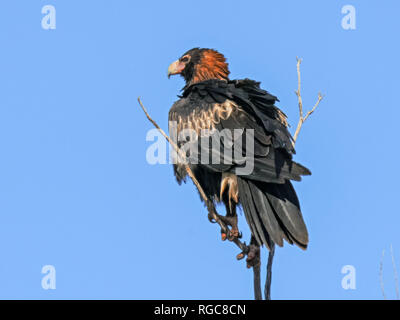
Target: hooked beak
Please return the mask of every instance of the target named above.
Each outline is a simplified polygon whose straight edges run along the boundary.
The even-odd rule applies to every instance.
[[[186,65],[184,64],[186,63],[181,62],[178,60],[170,64],[170,66],[168,68],[168,79],[172,75],[180,74],[184,69]]]

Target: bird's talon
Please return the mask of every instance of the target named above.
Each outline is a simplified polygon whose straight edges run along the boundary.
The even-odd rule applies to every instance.
[[[213,215],[209,213],[208,216],[208,218],[209,222],[214,223],[216,223],[216,221]]]
[[[235,238],[239,238],[240,234],[239,230],[236,228],[232,228],[230,231],[229,237],[228,239],[229,241],[233,241]]]
[[[249,248],[246,261],[247,263],[247,268],[258,266],[261,264],[260,255],[260,247],[254,245],[250,245]]]
[[[238,260],[242,260],[245,256],[246,255],[242,252],[240,253],[236,256],[237,261]]]

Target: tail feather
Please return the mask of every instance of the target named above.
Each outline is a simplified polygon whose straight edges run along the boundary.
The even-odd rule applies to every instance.
[[[284,245],[283,244],[283,239],[285,236],[274,214],[274,212],[270,205],[268,199],[260,189],[254,184],[250,182],[249,186],[251,191],[252,197],[255,207],[258,216],[269,235],[272,241],[280,246]]]
[[[288,180],[284,185],[274,184],[267,184],[265,194],[270,202],[275,213],[281,221],[289,236],[295,243],[301,247],[306,248],[309,240],[306,226],[304,222],[300,208],[299,202],[292,184]]]
[[[283,239],[289,243],[298,245],[301,249],[306,249],[308,242],[308,233],[301,213],[298,199],[294,189],[290,181],[286,180],[284,184],[268,183],[249,180],[238,177],[240,201],[243,207],[247,221],[250,227],[252,234],[260,245],[266,245],[269,249],[271,246],[271,242],[275,243],[280,246],[283,246]]]
[[[243,207],[248,225],[250,226],[251,232],[258,244],[262,244],[266,245],[269,250],[271,247],[271,240],[268,233],[262,223],[254,204],[249,186],[246,182],[238,178],[239,192],[241,199],[241,203]]]

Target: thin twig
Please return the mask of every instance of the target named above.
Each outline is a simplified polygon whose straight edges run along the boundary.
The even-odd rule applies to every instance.
[[[253,266],[253,274],[254,292],[254,299],[257,300],[262,300],[261,281],[261,275],[260,268],[260,264],[256,264],[258,265]]]
[[[272,272],[272,267],[275,250],[275,245],[276,244],[272,243],[269,253],[268,257],[267,268],[267,276],[264,291],[265,299],[267,300],[271,300],[271,292]]]
[[[384,288],[383,275],[383,262],[384,258],[385,250],[382,251],[382,256],[380,264],[380,270],[379,274],[381,290],[384,298],[385,300],[387,299]]]
[[[301,78],[300,65],[303,60],[297,57],[296,56],[297,64],[298,87],[295,93],[298,98],[299,115],[299,119],[295,133],[293,137],[294,146],[295,144],[303,124],[308,118],[316,109],[323,98],[322,94],[318,92],[318,99],[317,101],[310,111],[308,111],[304,117],[303,108],[303,102],[301,94]],[[275,249],[274,244],[269,251],[267,269],[267,275],[264,292],[266,301],[271,299],[270,288],[271,290],[272,272],[272,265]]]
[[[392,262],[394,274],[395,285],[396,293],[396,297],[398,301],[400,299],[399,294],[399,282],[397,270],[394,256],[393,252],[393,248],[392,245],[390,246]]]
[[[295,93],[298,98],[299,115],[299,119],[295,133],[293,137],[295,143],[297,139],[303,124],[307,119],[316,109],[323,98],[323,95],[320,93],[318,93],[318,97],[317,101],[311,110],[307,112],[305,116],[304,117],[303,107],[303,103],[301,93],[301,78],[300,65],[302,61],[303,60],[297,57],[296,56],[297,62],[297,68],[298,84],[298,88],[295,92]]]
[[[218,223],[224,233],[229,237],[229,229],[223,221],[219,217],[213,202],[207,197],[204,191],[187,163],[185,163],[189,161],[182,161],[185,167],[187,173],[197,188],[199,192],[207,207],[208,211],[210,215],[216,223]],[[179,156],[181,160],[186,160],[186,154],[177,146],[175,142],[170,139],[170,138],[159,126],[150,116],[139,97],[138,101],[147,118],[159,131],[167,140],[172,146]],[[238,239],[234,237],[233,241],[239,248],[242,252],[236,257],[239,259],[243,259],[248,252],[248,248],[245,242],[242,242]]]

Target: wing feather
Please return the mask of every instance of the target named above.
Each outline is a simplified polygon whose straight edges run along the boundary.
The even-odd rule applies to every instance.
[[[180,148],[184,143],[189,149],[197,151],[190,155],[190,161],[201,165],[214,172],[232,172],[236,169],[244,166],[246,161],[254,161],[254,171],[247,175],[249,179],[274,183],[285,183],[285,179],[301,181],[301,176],[311,174],[309,170],[293,161],[291,155],[294,151],[292,138],[286,127],[286,115],[273,105],[278,99],[259,87],[259,83],[246,79],[227,82],[219,80],[208,80],[196,85],[189,86],[178,101],[174,104],[169,113],[170,136],[177,138],[184,129],[194,129],[197,139],[186,141],[176,141]],[[254,148],[252,152],[246,145],[245,135],[250,130],[254,133]],[[205,138],[209,140],[207,144],[199,143],[199,137],[204,138],[204,130],[208,130]],[[235,134],[235,129],[242,130],[245,134],[239,135]],[[177,132],[173,132],[171,122],[175,122]],[[226,138],[229,134],[232,138],[229,144]],[[204,164],[204,159],[215,160]],[[220,142],[216,145],[212,144],[213,139]],[[237,159],[236,154],[242,155],[242,159]],[[181,180],[181,173],[175,170]],[[231,147],[231,152],[225,151]]]

